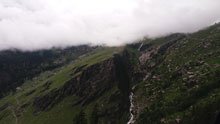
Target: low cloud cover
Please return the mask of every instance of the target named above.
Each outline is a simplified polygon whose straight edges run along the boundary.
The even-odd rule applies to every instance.
[[[0,50],[12,48],[27,50],[41,49],[55,47],[63,47],[71,45],[76,45],[88,43],[96,45],[100,44],[111,45],[120,45],[126,43],[128,43],[145,36],[153,37],[163,35],[174,32],[192,32],[212,24],[220,20],[220,0],[0,0]]]

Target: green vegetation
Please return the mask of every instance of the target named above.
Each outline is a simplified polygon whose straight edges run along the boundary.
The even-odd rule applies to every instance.
[[[138,87],[137,92],[144,92],[138,90],[143,90],[144,86],[144,90],[145,100],[147,96],[147,104],[145,109],[141,113],[139,117],[138,123],[149,123],[153,124],[166,123],[177,123],[177,121],[182,124],[213,124],[220,109],[219,105],[220,103],[220,76],[219,78],[220,70],[220,41],[220,29],[216,30],[219,25],[216,25],[204,30],[188,36],[184,39],[180,40],[169,48],[164,55],[156,57],[162,57],[163,61],[156,66],[156,67],[152,69],[150,78],[142,83]],[[139,99],[140,103],[142,101]]]
[[[54,90],[63,86],[68,81],[81,73],[81,71],[76,74],[73,73],[77,68],[86,65],[84,69],[94,64],[99,63],[103,61],[112,57],[116,53],[121,51],[121,48],[97,48],[92,52],[85,54],[78,59],[71,62],[61,67],[51,71],[47,71],[42,73],[36,77],[31,80],[27,80],[24,84],[17,89],[16,93],[12,93],[0,100],[0,107],[8,103],[8,108],[7,106],[4,110],[0,110],[0,123],[4,124],[11,124],[15,123],[16,117],[12,115],[14,111],[17,115],[18,124],[30,123],[35,124],[58,124],[63,123],[68,124],[72,124],[75,116],[81,111],[79,106],[73,106],[73,103],[80,99],[76,96],[71,96],[67,97],[60,102],[56,105],[50,110],[44,112],[36,113],[32,105],[33,100],[38,96],[42,96],[47,94]],[[90,111],[89,109],[93,107],[97,103],[92,103],[87,106],[85,106],[86,110],[86,119],[89,119]],[[103,94],[103,99],[109,98],[112,93],[108,94]],[[102,101],[97,100],[99,104]],[[91,120],[93,122],[97,120]],[[94,114],[94,109],[93,112]]]
[[[73,120],[73,124],[87,124],[88,123],[86,117],[85,118],[85,114],[82,109],[74,118]]]
[[[167,36],[154,39],[145,39],[137,43],[128,45],[124,47],[96,47],[89,52],[81,51],[76,55],[70,51],[66,53],[59,54],[55,52],[56,57],[51,60],[53,64],[58,63],[60,65],[49,69],[44,69],[38,66],[39,72],[33,74],[33,78],[22,78],[22,81],[14,87],[16,90],[5,93],[0,100],[0,123],[3,124],[90,124],[104,124],[109,123],[120,124],[124,124],[128,121],[129,113],[129,92],[134,91],[134,113],[137,124],[179,124],[214,124],[216,117],[220,112],[220,41],[220,24],[217,24],[201,31],[191,34],[174,34]],[[46,62],[38,62],[44,67],[51,65]],[[32,72],[35,66],[30,68]],[[139,49],[141,43],[143,47]]]

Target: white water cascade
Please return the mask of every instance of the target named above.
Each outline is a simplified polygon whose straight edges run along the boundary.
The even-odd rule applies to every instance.
[[[134,110],[135,109],[134,102],[134,94],[131,90],[129,97],[130,103],[130,110],[129,108],[130,114],[130,118],[128,122],[126,123],[129,124],[134,124],[135,123]],[[141,44],[138,49],[138,51],[140,51],[142,47],[144,44],[145,43],[141,43]],[[134,90],[136,86],[134,86],[133,85],[132,90]]]
[[[134,107],[134,102],[133,104],[134,100],[133,102],[134,93],[132,92],[131,92],[129,97],[130,101],[130,110],[129,108],[130,114],[130,118],[128,122],[126,123],[129,124],[134,124],[135,120],[134,119],[134,113],[133,115]]]

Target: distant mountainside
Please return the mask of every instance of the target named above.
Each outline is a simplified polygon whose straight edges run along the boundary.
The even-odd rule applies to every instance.
[[[70,48],[63,50],[51,50],[32,52],[17,52],[5,51],[0,53],[0,89],[2,96],[0,100],[0,123],[3,124],[101,124],[199,124],[219,124],[220,116],[220,23],[192,34],[182,34],[178,33],[154,39],[145,39],[137,43],[130,44],[122,47],[93,47],[83,46]]]
[[[64,49],[60,49],[56,48],[49,50],[42,50],[31,52],[25,52],[18,50],[12,50],[0,51],[0,97],[9,92],[7,91],[15,91],[16,87],[20,85],[26,80],[33,78],[35,76],[40,73],[48,70],[52,70],[65,64],[75,59],[79,56],[91,51],[94,48],[84,45],[82,46],[75,47],[71,47]]]

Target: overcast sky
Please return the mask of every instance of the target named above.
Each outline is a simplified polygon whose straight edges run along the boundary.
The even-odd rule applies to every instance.
[[[17,48],[27,50],[64,46],[72,45],[76,45],[88,43],[94,44],[119,45],[139,39],[145,36],[153,37],[163,35],[174,32],[192,32],[212,24],[220,20],[220,0],[0,0],[0,49]]]

